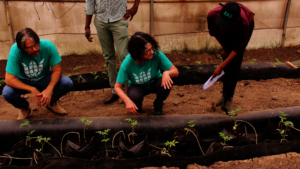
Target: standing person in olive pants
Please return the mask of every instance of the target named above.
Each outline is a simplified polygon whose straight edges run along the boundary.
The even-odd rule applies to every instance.
[[[208,27],[210,35],[215,37],[221,45],[223,50],[221,56],[224,60],[215,70],[212,77],[213,78],[218,75],[224,70],[225,73],[223,77],[223,95],[216,103],[217,106],[223,106],[221,107],[226,113],[233,111],[232,100],[239,75],[244,53],[246,47],[252,35],[254,27],[254,13],[245,6],[239,3],[233,2],[228,2],[226,4],[213,9],[210,11],[207,17]]]
[[[127,11],[127,0],[86,0],[86,11],[85,9],[86,16],[85,35],[90,42],[92,42],[90,27],[91,20],[93,15],[95,14],[94,22],[95,28],[96,26],[98,36],[106,63],[108,71],[109,81],[111,88],[112,92],[109,97],[104,100],[104,104],[108,104],[113,102],[119,98],[114,89],[114,86],[116,82],[117,74],[114,43],[117,51],[120,66],[128,53],[127,48],[128,38],[129,40],[128,31],[128,19],[132,20],[134,16],[137,12],[140,0],[135,0],[133,7]]]

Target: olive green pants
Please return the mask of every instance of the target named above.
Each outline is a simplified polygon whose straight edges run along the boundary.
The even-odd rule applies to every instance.
[[[128,30],[128,21],[122,20],[110,23],[104,23],[95,18],[94,20],[94,24],[97,30],[98,37],[100,42],[103,54],[103,56],[105,59],[107,67],[110,86],[113,94],[114,92],[115,94],[114,86],[116,82],[117,74],[116,62],[115,55],[115,51],[114,44],[115,44],[117,52],[120,65],[121,65],[128,53],[127,49],[128,39],[129,41]]]

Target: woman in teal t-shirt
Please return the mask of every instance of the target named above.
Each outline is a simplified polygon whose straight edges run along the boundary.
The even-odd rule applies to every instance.
[[[157,96],[154,102],[154,115],[162,115],[163,102],[169,94],[173,83],[171,77],[175,77],[179,74],[178,70],[162,52],[158,50],[159,46],[157,41],[153,37],[148,34],[141,32],[137,32],[128,40],[128,50],[129,54],[124,60],[120,68],[117,78],[115,86],[115,90],[119,97],[121,97],[125,103],[127,111],[134,114],[138,114],[143,112],[142,107],[143,98],[150,93],[156,93]],[[124,93],[122,88],[129,78],[129,87],[127,92],[128,96]]]

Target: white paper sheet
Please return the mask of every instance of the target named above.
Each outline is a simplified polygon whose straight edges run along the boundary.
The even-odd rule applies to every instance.
[[[212,76],[210,77],[202,87],[203,90],[205,90],[215,83],[219,78],[225,74],[226,73],[222,70],[221,74],[215,77],[211,80]]]

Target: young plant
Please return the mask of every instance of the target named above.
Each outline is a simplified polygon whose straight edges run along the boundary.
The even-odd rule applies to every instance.
[[[77,66],[73,69],[76,70],[77,70],[81,68],[83,66]]]
[[[106,154],[107,158],[108,157],[107,146],[106,147],[106,142],[110,140],[110,138],[106,138],[105,136],[109,134],[107,133],[112,129],[107,129],[103,131],[97,131],[96,133],[100,134],[98,135],[103,135],[104,139],[102,139],[102,142],[105,142]]]
[[[71,74],[66,76],[69,77],[69,78],[73,76]]]
[[[175,143],[176,144],[179,142],[175,140],[174,140],[171,142],[168,141],[164,144],[168,147],[166,149],[164,146],[163,151],[163,153],[168,154],[169,154],[170,150],[171,147],[175,147]]]
[[[195,120],[189,120],[191,121],[187,122],[189,125],[188,124],[189,128],[183,128],[187,131],[188,131],[192,129],[195,125],[195,123],[194,125]]]
[[[5,79],[1,79],[3,80],[0,80],[0,87],[3,87],[1,86],[5,84]]]
[[[85,141],[86,142],[85,130],[87,125],[89,125],[93,122],[89,120],[87,120],[87,119],[83,117],[84,118],[81,118],[82,123],[84,123],[84,135],[83,133]]]
[[[283,63],[278,60],[280,59],[275,58],[275,59],[277,63],[275,63],[275,64],[273,67],[277,67],[275,65],[279,65],[279,64]]]
[[[26,121],[20,125],[20,129],[22,126],[27,126],[28,135],[26,137],[27,140],[29,140],[29,147],[31,147],[31,141],[30,140],[31,136],[35,131],[36,130],[29,131],[30,122],[28,121]]]
[[[236,119],[235,118],[237,114],[237,112],[243,110],[241,109],[237,109],[235,110],[234,110],[230,112],[228,112],[228,115],[233,118],[234,122],[233,130],[236,130],[237,125],[236,124]]]
[[[215,68],[219,66],[220,65],[216,65],[214,66]]]
[[[102,66],[107,67],[107,65],[105,64]]]
[[[104,71],[102,71],[103,74],[108,74]]]
[[[135,126],[138,124],[137,120],[134,119],[134,120],[130,118],[128,118],[124,121],[130,122],[132,130],[132,132],[130,133],[132,136],[132,140],[134,140],[134,134],[136,134],[134,131]]]
[[[90,72],[93,76],[94,74],[94,80],[96,80],[99,76],[98,77],[97,72]]]
[[[184,68],[189,69],[191,68],[188,66],[183,66]]]
[[[279,126],[277,126],[281,128],[279,129],[277,129],[281,135],[282,137],[282,141],[287,139],[284,138],[287,136],[288,136],[286,132],[287,132],[287,128],[289,125],[293,127],[294,127],[294,126],[293,122],[289,121],[286,121],[287,119],[288,114],[283,113],[285,112],[280,111],[279,112],[281,116],[278,117],[281,119],[279,123]],[[283,129],[284,127],[285,125],[285,129]]]
[[[200,65],[201,63],[201,61],[196,61],[196,63]],[[202,67],[199,67],[199,69],[202,69]]]
[[[36,151],[41,153],[44,159],[45,159],[43,151],[43,148],[46,142],[47,142],[52,139],[49,137],[48,138],[44,137],[41,135],[42,136],[38,136],[36,141],[40,143],[41,144],[41,148],[40,149],[36,149]]]
[[[256,63],[257,59],[253,59],[250,61],[248,62],[253,65],[256,64],[257,64],[257,61]]]
[[[220,137],[225,141],[220,143],[224,146],[225,146],[227,141],[231,140],[232,138],[233,137],[225,136],[225,134],[221,132],[219,132]]]
[[[222,56],[218,57],[221,61],[222,62],[223,62],[223,58],[221,57]]]

